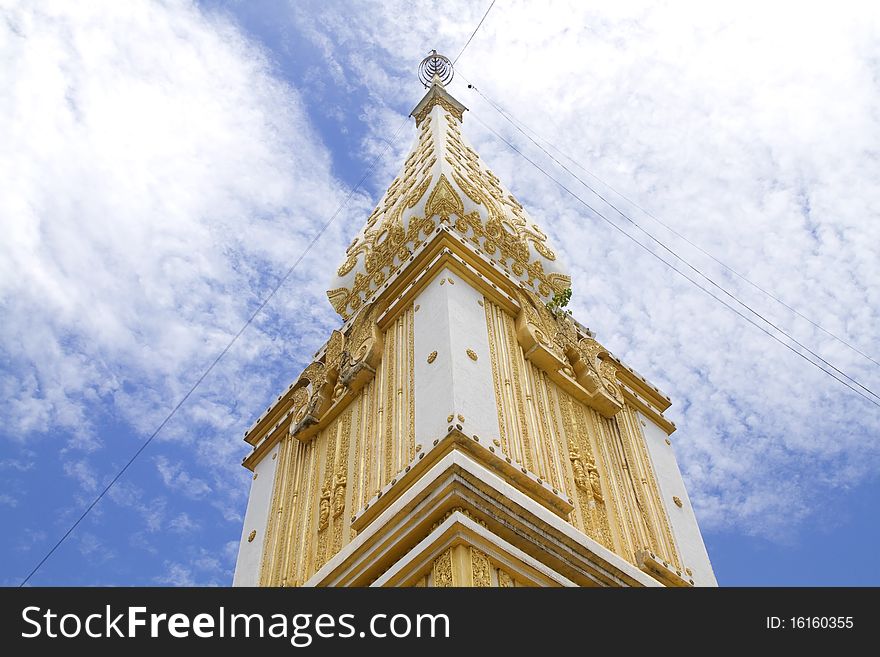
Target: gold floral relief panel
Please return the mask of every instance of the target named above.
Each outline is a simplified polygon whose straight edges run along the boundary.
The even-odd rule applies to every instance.
[[[629,409],[609,420],[563,390],[544,372],[525,358],[516,336],[513,316],[484,297],[483,303],[488,331],[494,393],[496,399],[502,451],[551,484],[554,489],[571,500],[575,507],[569,522],[592,538],[631,562],[635,561],[636,550],[648,547],[672,563],[678,563],[675,547],[636,416]]]

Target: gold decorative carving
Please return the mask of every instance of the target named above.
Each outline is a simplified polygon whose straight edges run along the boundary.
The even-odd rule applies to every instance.
[[[432,363],[434,362],[437,357],[437,351],[433,351],[428,355],[427,359],[427,363],[431,364]]]
[[[434,106],[440,106],[459,121],[463,121],[463,113],[444,97],[438,94],[432,97],[418,113],[414,115],[415,123],[418,128],[423,120],[430,119],[429,115]]]
[[[446,419],[447,424],[452,422],[454,418],[454,414],[449,414],[447,417],[447,421]]]
[[[595,437],[596,441],[602,440],[597,435],[595,426],[590,424],[588,418],[594,422],[599,421],[609,424],[611,421],[599,416],[597,412],[587,408],[581,403],[569,397],[573,410],[573,414],[581,452],[585,458],[585,463],[590,481],[590,489],[595,503],[594,510],[594,518],[599,531],[600,540],[608,549],[613,549],[608,506],[601,492],[601,485],[594,455],[594,444],[590,437]],[[598,489],[599,497],[594,496]]]
[[[281,459],[277,465],[272,491],[271,503],[266,522],[260,568],[260,578],[259,582],[261,586],[270,585],[280,580],[281,564],[284,551],[282,545],[287,537],[287,533],[282,528],[281,518],[284,508],[282,501],[285,497],[286,485],[290,484],[291,475],[296,476],[296,469],[289,467],[287,456],[290,450],[290,441],[286,438],[282,438],[276,454],[281,453]]]
[[[433,222],[416,217],[410,217],[406,230],[401,219],[403,212],[413,208],[424,195],[431,183],[431,175],[426,171],[421,174],[409,176],[407,181],[398,187],[393,184],[387,193],[382,212],[384,219],[378,226],[368,227],[363,235],[349,250],[345,266],[354,258],[356,263],[363,255],[363,269],[356,271],[350,287],[339,287],[328,291],[328,297],[335,310],[347,320],[364,304],[365,296],[382,285],[388,277],[408,261],[411,251],[410,244],[415,245],[421,243],[423,233],[433,229]]]
[[[526,466],[529,470],[533,470],[532,443],[532,437],[527,420],[525,393],[525,375],[522,371],[525,363],[522,351],[517,348],[517,343],[515,325],[512,319],[507,314],[502,312],[501,316],[506,326],[508,335],[507,339],[508,351],[512,368],[512,379],[514,398],[519,426],[519,435],[514,434],[513,439],[519,438]]]
[[[385,412],[383,419],[385,428],[384,443],[384,456],[383,475],[381,480],[383,484],[389,482],[392,477],[392,460],[395,443],[395,436],[400,434],[395,429],[396,406],[395,385],[396,378],[395,373],[397,356],[395,344],[396,340],[396,327],[387,331],[386,344],[387,351],[384,366],[386,370],[385,376],[386,392],[384,404]]]
[[[345,492],[347,481],[346,473],[341,468],[334,478],[333,516],[337,517],[342,514],[345,506]]]
[[[473,361],[477,361],[478,359],[476,352],[471,349],[467,349],[466,352],[467,356]]]
[[[545,298],[569,288],[572,280],[566,274],[544,270],[545,264],[556,261],[556,254],[546,245],[547,236],[532,222],[527,219],[522,206],[510,195],[505,195],[496,176],[482,167],[476,153],[462,142],[457,123],[451,120],[448,130],[439,131],[451,168],[451,180],[442,172],[435,181],[432,168],[439,146],[435,147],[433,133],[427,130],[421,131],[418,145],[406,160],[403,172],[391,185],[379,205],[369,217],[363,234],[355,240],[346,252],[346,259],[337,272],[340,278],[347,277],[344,285],[327,292],[335,310],[347,319],[392,275],[406,263],[414,249],[423,243],[435,226],[434,216],[441,223],[453,223],[457,232]],[[432,185],[423,217],[406,212],[415,207]],[[466,213],[462,193],[480,208]],[[427,106],[445,101],[434,99]]]
[[[337,330],[332,331],[331,336],[326,345],[324,361],[326,367],[331,369],[339,367],[342,359],[345,346],[345,341],[343,333]]]
[[[253,476],[253,480],[256,480],[258,476],[258,473],[255,472]]]
[[[530,243],[540,255],[549,261],[555,260],[556,256],[545,244],[546,236],[539,231],[533,230],[521,215],[521,206],[508,213],[500,209],[505,206],[499,188],[492,189],[493,182],[487,178],[478,165],[464,158],[446,158],[453,167],[452,176],[456,184],[461,188],[471,201],[486,208],[487,218],[484,224],[478,211],[473,211],[465,216],[461,215],[455,225],[456,230],[479,246],[491,257],[498,255],[497,261],[516,276],[522,278],[528,275],[528,284],[534,283],[538,292],[545,297],[569,288],[572,280],[567,275],[545,271],[541,260],[531,260],[529,248]],[[470,164],[463,164],[463,159]]]
[[[256,536],[256,530],[252,530],[248,536],[247,540],[249,544],[250,543],[253,542]]]
[[[651,463],[651,458],[647,451],[646,440],[641,428],[643,423],[632,408],[627,405],[622,418],[617,418],[621,431],[625,431],[636,455],[637,465],[642,468],[643,476],[642,480],[651,518],[652,536],[663,546],[663,550],[673,564],[681,567],[681,562],[678,556],[668,517]]]
[[[653,552],[667,554],[662,543],[661,530],[657,515],[653,511],[653,506],[645,472],[645,466],[639,453],[637,435],[637,425],[629,413],[625,412],[616,417],[606,421],[614,440],[618,443],[623,459],[621,475],[624,479],[625,490],[632,494],[633,502],[630,518],[636,524],[633,534],[635,548],[648,547]]]
[[[488,556],[476,548],[472,547],[470,548],[473,583],[473,587],[491,587],[491,582],[490,574],[491,568]]]
[[[324,476],[319,500],[318,515],[318,545],[315,570],[321,567],[327,558],[328,541],[327,532],[331,516],[332,506],[334,467],[336,455],[339,423],[337,419],[323,432],[321,437],[324,444],[325,461]]]
[[[358,420],[354,435],[355,446],[354,447],[354,458],[352,466],[352,481],[351,504],[354,509],[360,508],[360,503],[359,496],[361,483],[364,475],[361,466],[362,455],[364,439],[370,440],[372,437],[366,437],[364,427],[365,412],[367,408],[368,393],[368,388],[365,387],[358,398]],[[352,530],[352,539],[354,535],[354,530]]]
[[[451,555],[452,547],[445,551],[434,561],[432,571],[433,587],[454,587],[452,573],[452,564]]]
[[[612,547],[606,509],[601,491],[599,476],[589,444],[589,438],[586,434],[586,427],[577,401],[560,392],[558,396],[558,403],[561,413],[563,428],[566,437],[568,453],[574,479],[576,495],[585,525],[584,531],[610,549]]]
[[[498,579],[499,587],[506,588],[511,588],[515,586],[514,581],[511,576],[511,575],[502,569],[498,568]]]
[[[367,410],[367,429],[364,443],[365,447],[364,452],[364,471],[363,498],[359,504],[364,504],[369,497],[372,489],[373,465],[373,456],[378,439],[378,418],[377,405],[381,410],[381,404],[379,400],[380,393],[378,387],[378,382],[371,381],[366,389],[370,394],[369,402],[366,406]]]
[[[526,353],[534,354],[530,358],[541,368],[552,372],[568,364],[565,354],[566,347],[576,340],[576,331],[568,318],[555,316],[532,291],[522,290],[516,293],[521,309],[516,321],[518,340]]]
[[[414,354],[415,350],[414,333],[414,315],[410,312],[408,320],[407,369],[409,373],[408,392],[408,445],[409,449],[408,454],[410,460],[415,457],[416,438],[415,433],[415,382],[414,377],[415,369]]]
[[[465,421],[465,419],[463,415],[462,414],[458,414],[458,416],[457,416],[460,422],[464,423]]]
[[[447,519],[457,512],[460,513],[476,523],[484,527],[487,527],[486,522],[472,514],[470,510],[460,506],[457,506],[450,509],[438,520],[432,524],[431,531],[435,530],[438,527]]]
[[[426,218],[431,219],[435,216],[439,216],[441,222],[449,222],[451,215],[455,215],[461,218],[464,214],[463,201],[442,172],[437,182],[428,198],[425,208],[425,214]]]
[[[357,263],[357,255],[350,255],[343,264],[337,271],[337,276],[342,277],[346,275],[354,268]]]
[[[330,505],[331,493],[329,481],[327,481],[323,487],[321,493],[319,505],[319,511],[318,530],[322,531],[327,528],[330,516]]]
[[[293,420],[290,426],[290,434],[296,435],[309,428],[319,424],[322,417],[331,405],[334,399],[334,392],[342,350],[343,336],[337,330],[328,342],[324,358],[327,361],[328,354],[336,360],[331,362],[315,361],[305,368],[295,384],[295,388],[292,398],[295,410]]]
[[[682,500],[677,496],[673,496],[673,501],[680,509],[683,505]]]
[[[617,382],[617,369],[606,349],[592,337],[579,337],[578,331],[570,318],[563,314],[554,314],[532,291],[522,290],[517,293],[521,309],[515,321],[517,339],[528,359],[543,370],[558,379],[560,373],[572,373],[585,392],[583,400],[608,418],[614,415],[623,407],[623,397]]]
[[[554,448],[554,436],[559,434],[556,425],[555,414],[547,412],[544,401],[547,395],[546,382],[546,373],[532,365],[530,372],[537,405],[537,430],[541,434],[545,455],[543,462],[547,471],[549,471],[551,486],[555,489],[560,487],[557,469],[557,460]],[[541,475],[547,480],[546,472]]]
[[[308,388],[305,385],[296,389],[291,396],[292,427],[302,421],[306,413],[306,408],[310,397]]]
[[[318,496],[320,472],[318,456],[317,439],[309,442],[309,466],[308,471],[311,476],[309,486],[307,490],[308,510],[301,520],[305,530],[302,545],[301,560],[299,566],[299,576],[303,582],[313,571],[312,567],[315,557],[315,549],[313,541],[315,522],[314,509],[315,503],[319,501]]]
[[[596,468],[594,461],[588,457],[586,461],[586,465],[590,488],[593,498],[599,503],[603,502],[603,497],[601,489],[598,470]]]
[[[352,392],[357,392],[374,376],[382,357],[384,342],[382,334],[376,324],[375,319],[378,309],[375,304],[371,304],[368,308],[363,308],[352,324],[350,331],[339,360],[339,367],[338,384],[334,394],[336,398],[347,389]]]
[[[345,509],[346,501],[346,490],[348,477],[349,457],[349,448],[352,423],[353,408],[349,407],[344,413],[341,424],[341,439],[339,449],[335,458],[336,470],[334,477],[334,488],[332,504],[332,511],[334,519],[332,552],[327,558],[341,550],[344,521],[340,517]]]
[[[502,394],[502,377],[500,371],[502,364],[499,359],[500,347],[504,340],[502,327],[501,333],[495,334],[499,329],[495,321],[498,312],[503,312],[490,302],[484,306],[488,336],[490,359],[490,363],[492,367],[493,381],[496,403],[496,409],[502,450],[505,454],[509,454],[507,440],[505,408],[504,398]]]

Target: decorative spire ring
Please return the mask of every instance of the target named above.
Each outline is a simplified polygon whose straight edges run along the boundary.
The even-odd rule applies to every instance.
[[[422,60],[419,66],[419,78],[425,87],[428,87],[436,82],[444,87],[452,81],[454,74],[452,62],[445,56],[438,54],[436,50],[432,50],[430,54]]]

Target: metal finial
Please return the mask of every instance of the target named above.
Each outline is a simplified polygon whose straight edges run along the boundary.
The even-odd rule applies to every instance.
[[[422,60],[419,66],[419,78],[425,87],[427,87],[436,82],[444,87],[452,81],[454,74],[452,62],[445,56],[438,54],[436,50],[432,50],[430,54]]]

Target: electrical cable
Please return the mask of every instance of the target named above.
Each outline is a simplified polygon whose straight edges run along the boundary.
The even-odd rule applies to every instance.
[[[476,120],[510,148],[597,216],[648,253],[673,270],[705,293],[809,363],[876,406],[880,407],[880,402],[876,401],[848,383],[845,379],[838,378],[834,373],[821,367],[819,363],[815,362],[770,331],[726,302],[721,298],[702,286],[673,264],[666,260],[628,233],[554,177],[537,163],[523,153],[519,149],[480,119],[477,115],[471,114]],[[868,390],[871,395],[877,397],[875,392]],[[785,335],[790,338],[784,331],[779,331]]]
[[[728,297],[777,331],[783,334],[790,340],[827,366],[860,388],[880,401],[880,396],[872,390],[843,371],[769,319],[748,305],[689,262],[680,256],[672,249],[641,226],[591,186],[573,172],[527,134],[514,123],[508,119],[514,127],[534,144],[553,161],[615,211],[624,219],[635,227],[672,256]],[[492,104],[473,84],[468,84],[470,88]]]
[[[470,88],[477,92],[484,100],[524,135],[539,146],[532,137],[536,137],[579,169],[664,228],[731,273],[785,308],[832,338],[879,367],[880,362],[859,348],[822,326],[743,274],[716,257],[630,198],[590,171],[574,158],[567,154],[516,117],[506,109],[486,95],[474,85],[470,84]],[[593,189],[584,183],[589,188],[596,193]]]
[[[305,257],[350,201],[398,136],[410,117],[406,117],[395,133],[391,142],[387,142],[384,148],[372,161],[356,184],[336,210],[317,232],[299,256],[248,318],[238,331],[204,371],[153,432],[102,490],[69,528],[30,572],[18,586],[23,587],[63,543],[117,482],[140,455],[147,448],[166,425],[206,378],[275,295]]]
[[[188,391],[172,409],[146,441],[139,447],[128,461],[119,471],[40,561],[18,585],[22,588],[63,543],[122,476],[177,412],[210,373],[278,291],[348,203],[373,170],[378,162],[397,139],[401,131],[408,121],[408,115],[398,128],[390,142],[386,140],[386,144],[382,151],[376,156],[340,206],[318,231],[300,255],[229,342],[204,371]],[[493,0],[471,35],[453,62],[457,62],[480,28],[497,0]]]
[[[459,53],[452,62],[453,66],[455,65],[473,39],[476,34],[482,25],[489,13],[495,4],[496,0],[492,0],[488,8],[475,29],[467,41],[464,45]]]

